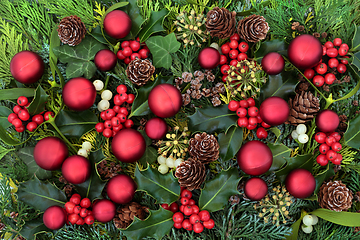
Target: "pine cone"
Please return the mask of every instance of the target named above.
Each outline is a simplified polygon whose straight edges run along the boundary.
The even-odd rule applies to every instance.
[[[188,94],[182,94],[182,96],[183,106],[184,106],[188,105],[191,101],[190,95]]]
[[[201,134],[197,133],[194,137],[190,139],[189,144],[189,153],[192,157],[197,159],[203,163],[204,164],[205,164],[209,163],[218,159],[219,155],[219,146],[218,142],[214,136],[210,135],[205,132]]]
[[[205,73],[206,77],[209,82],[214,82],[215,79],[215,75],[210,71],[212,70],[206,70]]]
[[[267,33],[269,29],[268,23],[266,21],[264,17],[256,15],[251,15],[239,21],[237,31],[241,38],[248,42],[257,42],[261,40],[265,39]]]
[[[320,109],[320,103],[319,98],[315,97],[311,92],[306,92],[304,91],[299,94],[296,94],[295,98],[293,99],[290,98],[289,101],[290,110],[290,114],[286,123],[294,125],[302,124],[313,119]]]
[[[178,179],[178,181],[180,185],[180,187],[185,187],[190,191],[194,190],[195,189],[199,189],[201,184],[202,184],[205,179],[205,167],[203,163],[196,159],[189,158],[188,160],[181,163],[176,169],[175,175]]]
[[[62,43],[67,44],[70,46],[74,46],[79,44],[85,36],[86,32],[86,29],[84,24],[81,20],[80,18],[75,15],[74,16],[70,16],[66,17],[61,20],[57,30],[58,31],[58,35]]]
[[[346,211],[351,207],[352,203],[353,195],[351,191],[340,181],[331,181],[323,184],[320,188],[318,195],[318,201],[321,207],[324,208],[335,211],[339,212],[342,211]]]
[[[214,107],[216,107],[222,104],[221,103],[221,102],[218,94],[217,94],[215,95],[214,95],[211,101]]]
[[[114,219],[113,220],[116,227],[117,228],[124,229],[128,227],[132,222],[134,220],[134,216],[135,216],[140,219],[143,220],[145,219],[148,212],[149,212],[147,207],[135,202],[130,202],[132,203],[127,204],[122,207],[117,209],[117,214],[116,214]]]
[[[228,10],[224,8],[215,7],[215,8],[207,13],[206,23],[205,23],[207,31],[210,32],[211,37],[219,37],[217,38],[223,39],[227,38],[231,36],[235,33],[236,27],[236,12],[231,12]]]
[[[126,70],[127,76],[132,82],[138,86],[140,86],[144,85],[149,81],[155,70],[155,68],[149,60],[144,60],[137,58],[134,59],[134,60],[130,62]]]

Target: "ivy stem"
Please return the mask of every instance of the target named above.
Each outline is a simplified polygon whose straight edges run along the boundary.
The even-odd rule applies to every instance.
[[[107,87],[110,77],[110,75],[107,75],[105,83],[104,89],[107,89]]]

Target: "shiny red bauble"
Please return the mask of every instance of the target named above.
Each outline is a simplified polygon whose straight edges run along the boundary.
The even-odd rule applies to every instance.
[[[94,104],[96,96],[96,90],[94,85],[88,80],[84,78],[80,77],[76,78],[74,78],[68,81],[65,85],[63,89],[63,93],[62,95],[64,102],[64,104],[70,108],[71,110],[78,111],[83,111],[88,109]]]
[[[261,62],[262,69],[268,74],[271,75],[276,75],[282,72],[284,68],[285,64],[284,58],[278,53],[274,52],[270,52],[264,56]]]
[[[105,18],[103,23],[105,32],[111,37],[118,39],[124,38],[125,37],[129,34],[131,30],[132,24],[131,20],[128,14],[123,11],[119,10],[114,10],[107,14]]]
[[[34,154],[33,152],[34,159],[38,166],[46,170],[52,171],[56,170],[60,168],[64,160],[67,158],[68,154],[68,149],[65,143],[60,139],[56,137],[46,137],[39,141],[36,145],[34,149]]]
[[[148,137],[155,140],[159,140],[163,138],[166,134],[168,130],[167,124],[166,123],[163,119],[159,118],[153,118],[148,121],[147,122],[145,126],[145,131]]]
[[[42,76],[44,72],[44,63],[40,56],[37,54],[31,51],[22,51],[18,53],[12,58],[12,59],[10,63],[10,70],[13,77],[19,82],[25,84],[30,84],[34,83],[39,80]]]
[[[117,56],[111,51],[107,49],[103,49],[103,50],[98,51],[94,58],[94,62],[97,68],[102,71],[107,71],[111,70],[116,66],[117,60]]]
[[[316,186],[316,182],[315,179],[312,174],[308,170],[302,169],[296,169],[292,171],[291,171],[286,178],[285,183],[286,188],[291,195],[297,198],[305,198],[311,196],[314,191]]]
[[[150,93],[148,99],[148,104],[151,111],[157,116],[163,118],[167,118],[172,117],[178,113],[182,105],[182,97],[180,91],[175,87],[173,85],[164,83],[165,84],[160,84],[153,88]]]
[[[316,119],[315,121],[316,125],[321,132],[332,132],[336,130],[340,122],[339,117],[334,111],[328,109],[322,111],[317,114]]]
[[[89,160],[82,156],[77,155],[73,155],[65,160],[62,166],[62,173],[64,178],[69,182],[73,184],[80,184],[84,182],[90,177],[91,173],[91,166]]]
[[[273,126],[279,125],[285,122],[288,118],[290,111],[289,107],[286,101],[283,99],[279,97],[274,96],[266,99],[261,103],[259,113],[262,120],[266,123]]]
[[[323,50],[320,41],[311,35],[304,34],[299,36],[292,40],[288,48],[288,55],[290,62],[298,68],[302,69],[306,69],[314,67],[322,58],[323,54]]]
[[[94,217],[96,220],[101,222],[104,223],[111,221],[114,217],[116,212],[116,208],[114,204],[114,203],[109,200],[105,199],[103,199],[98,201],[94,204],[92,212],[93,212]]]
[[[46,227],[52,230],[56,230],[61,228],[65,225],[67,217],[66,214],[65,210],[59,206],[52,206],[48,208],[47,208],[44,213],[43,216],[43,222]]]
[[[263,174],[269,170],[272,164],[273,160],[272,152],[268,146],[262,142],[254,140],[255,141],[250,141],[244,144],[240,149],[237,155],[237,161],[240,168],[243,171],[247,174],[256,176]]]
[[[108,197],[114,202],[120,204],[125,204],[131,201],[135,193],[136,189],[136,184],[132,178],[126,175],[122,174],[116,176],[109,180],[107,184],[107,188],[106,189]]]
[[[266,183],[263,179],[255,177],[254,178],[250,178],[250,179],[246,181],[244,188],[245,195],[251,200],[256,201],[261,200],[266,195],[268,191],[268,187]]]
[[[198,56],[198,61],[201,67],[205,69],[212,69],[216,67],[217,67],[220,62],[220,54],[218,50],[214,48],[210,47],[207,47],[200,51],[200,52]]]
[[[115,156],[118,160],[123,162],[130,163],[134,162],[138,160],[142,157],[145,152],[146,148],[146,143],[144,137],[137,131],[133,129],[129,128],[130,129],[125,129],[118,132],[114,137],[111,145],[112,151]]]

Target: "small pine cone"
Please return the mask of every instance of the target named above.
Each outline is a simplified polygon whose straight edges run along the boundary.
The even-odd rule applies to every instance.
[[[354,194],[354,199],[356,202],[360,202],[360,191],[359,191],[357,192],[356,192],[355,196]]]
[[[347,120],[347,116],[343,114],[339,116],[340,123],[341,122],[346,122]]]
[[[67,184],[68,183],[64,177],[62,176],[59,177],[59,182]]]
[[[205,75],[208,81],[210,82],[214,82],[215,78],[215,75],[210,71],[212,70],[206,70],[205,73]]]
[[[1,223],[0,224],[0,231],[4,230],[6,226],[5,224]]]
[[[215,7],[207,13],[206,23],[205,23],[207,31],[210,32],[211,37],[217,37],[221,39],[223,39],[227,38],[231,36],[235,33],[236,27],[236,12],[231,12],[228,10],[224,8]]]
[[[194,72],[194,76],[195,76],[197,80],[202,81],[204,79],[205,75],[202,71],[198,70]]]
[[[201,92],[200,90],[193,90],[191,93],[191,97],[194,99],[200,99],[202,97]]]
[[[292,25],[291,29],[294,30],[298,29],[296,28],[301,24],[298,22],[293,22]]]
[[[299,94],[297,93],[294,99],[289,98],[290,114],[286,123],[294,125],[302,124],[313,119],[320,109],[320,102],[319,98],[315,97],[311,92],[306,92],[304,91]]]
[[[193,80],[191,80],[191,88],[196,90],[200,90],[200,89],[202,85],[198,79],[196,78]]]
[[[188,160],[181,163],[176,169],[175,175],[178,179],[178,181],[180,185],[180,187],[185,187],[190,191],[191,191],[195,189],[199,189],[202,183],[204,182],[205,178],[205,173],[206,173],[204,164],[202,163],[198,160],[197,159],[189,158]]]
[[[320,37],[325,39],[327,37],[327,33],[325,32],[324,32],[320,35],[322,36]]]
[[[210,97],[211,93],[211,90],[209,89],[203,88],[201,94],[205,97]]]
[[[229,201],[232,205],[237,204],[240,202],[240,199],[238,195],[232,195],[229,199]]]
[[[148,212],[149,212],[147,207],[143,206],[138,203],[134,202],[132,202],[127,204],[122,207],[117,209],[117,213],[114,218],[113,221],[116,227],[117,228],[124,229],[128,227],[134,219],[135,216],[140,219],[143,220],[145,219]]]
[[[134,59],[134,60],[130,62],[126,70],[127,77],[135,84],[138,86],[140,86],[144,85],[148,82],[155,71],[155,68],[149,60],[144,60],[137,58]]]
[[[183,83],[183,79],[179,77],[175,79],[176,86],[177,85],[181,85]]]
[[[212,97],[211,101],[214,107],[220,106],[221,104],[220,98],[219,95],[216,94],[216,95]]]
[[[265,39],[266,35],[269,30],[269,26],[264,17],[262,16],[255,15],[251,15],[239,21],[237,31],[241,38],[248,42],[257,42],[261,40]]]
[[[225,83],[218,83],[215,85],[215,89],[213,89],[217,92],[216,93],[224,94],[226,90],[224,84]]]
[[[326,84],[325,86],[325,84],[322,86],[324,91],[329,92],[330,88],[329,90],[329,85]]]
[[[353,196],[352,192],[340,181],[330,181],[330,182],[322,184],[319,191],[318,196],[318,200],[320,207],[339,212],[343,211],[347,211],[350,207],[351,208]]]
[[[75,46],[79,44],[85,36],[86,32],[86,29],[84,24],[81,20],[80,18],[75,15],[71,16],[69,16],[64,18],[61,20],[57,30],[58,31],[58,35],[62,43],[67,44],[70,46]]]
[[[66,185],[64,188],[65,193],[68,197],[72,196],[73,188],[71,185]]]
[[[320,33],[316,32],[312,34],[314,35],[313,36],[316,38],[320,38],[321,34],[320,36]]]
[[[190,95],[188,94],[182,94],[182,96],[183,106],[184,106],[188,105],[191,101]]]
[[[143,118],[140,120],[140,124],[143,126],[145,126],[146,122],[147,124],[147,119]]]
[[[300,25],[297,29],[298,31],[303,32],[305,29],[306,28],[302,25]]]
[[[197,133],[194,137],[189,140],[189,153],[192,157],[197,159],[203,163],[204,164],[206,164],[216,160],[219,158],[219,146],[218,142],[214,136],[210,135],[205,132],[201,133]]]
[[[185,83],[187,83],[191,81],[193,77],[192,73],[187,72],[183,72],[182,74],[182,78],[183,78]]]

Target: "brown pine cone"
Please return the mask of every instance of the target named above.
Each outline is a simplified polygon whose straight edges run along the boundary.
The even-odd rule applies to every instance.
[[[211,93],[211,90],[209,89],[203,88],[201,94],[205,97],[210,97]]]
[[[132,202],[127,204],[122,207],[117,209],[117,212],[113,220],[114,224],[116,228],[124,229],[128,227],[132,222],[134,220],[134,216],[135,216],[140,219],[143,220],[145,219],[148,212],[149,212],[147,207],[135,202]]]
[[[296,125],[305,123],[310,120],[314,118],[319,111],[320,109],[320,102],[319,98],[315,97],[311,92],[306,92],[304,91],[299,94],[296,94],[295,98],[293,99],[290,98],[289,101],[290,110],[290,114],[286,123],[289,124]]]
[[[220,106],[221,105],[221,101],[219,95],[217,94],[215,95],[214,95],[211,101],[214,107]]]
[[[224,94],[226,90],[224,85],[225,84],[221,82],[219,83],[218,83],[215,85],[214,92]]]
[[[320,188],[318,195],[318,201],[321,207],[324,208],[335,211],[339,212],[342,211],[346,211],[350,208],[351,208],[353,196],[352,192],[340,181],[331,181],[323,184]]]
[[[269,28],[268,24],[263,16],[253,15],[251,15],[239,21],[237,29],[238,33],[242,39],[243,39],[248,42],[257,42],[261,40],[265,39],[266,36],[269,29]]]
[[[194,190],[195,189],[199,189],[201,184],[204,182],[205,178],[205,173],[206,173],[204,164],[203,164],[199,161],[197,159],[189,158],[188,160],[181,163],[176,169],[175,175],[178,179],[178,181],[180,185],[180,187],[185,187],[190,191]]]
[[[205,132],[201,133],[203,134],[198,133],[192,138],[189,141],[189,153],[192,157],[197,159],[203,163],[204,164],[205,164],[209,163],[218,159],[219,155],[219,146],[218,142],[214,136],[210,135]]]
[[[137,58],[134,59],[134,60],[130,62],[126,70],[127,77],[135,84],[138,86],[140,86],[144,85],[149,81],[155,70],[155,68],[149,60],[144,60]]]
[[[198,70],[194,72],[194,76],[198,81],[202,81],[204,79],[205,75],[202,71]]]
[[[188,94],[182,94],[182,96],[183,106],[184,106],[188,105],[191,101],[190,95]]]
[[[214,82],[215,78],[215,75],[210,71],[212,70],[206,70],[205,73],[205,75],[208,81],[210,82]]]
[[[211,37],[217,37],[221,39],[223,39],[227,38],[231,36],[235,33],[236,27],[236,12],[231,12],[228,10],[224,8],[215,7],[207,13],[206,23],[205,23],[207,31],[210,32]]]
[[[57,30],[58,31],[58,35],[62,43],[67,44],[70,46],[74,46],[79,44],[85,36],[86,32],[86,29],[84,24],[81,20],[80,18],[75,15],[71,16],[69,16],[64,18],[61,20]]]
[[[182,75],[182,77],[185,83],[187,83],[191,81],[193,77],[192,73],[187,72],[183,72]]]

